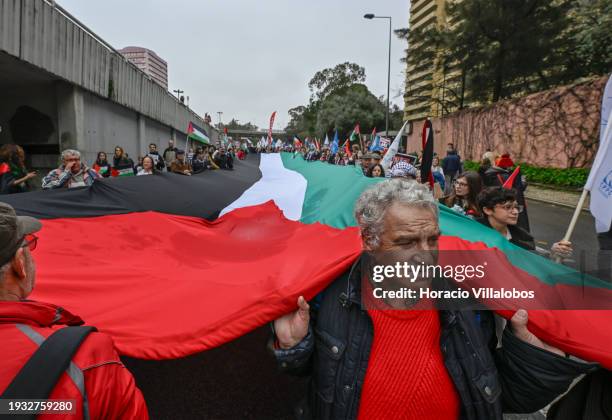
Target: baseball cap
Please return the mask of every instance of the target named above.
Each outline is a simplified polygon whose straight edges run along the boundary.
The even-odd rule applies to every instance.
[[[37,219],[26,216],[17,216],[13,207],[0,201],[0,266],[5,264],[12,258],[23,243],[24,236],[36,232],[41,229],[42,225]]]

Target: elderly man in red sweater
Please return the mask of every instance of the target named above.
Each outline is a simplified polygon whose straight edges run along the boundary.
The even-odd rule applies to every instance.
[[[275,334],[274,353],[281,369],[291,373],[312,375],[308,393],[297,409],[298,418],[329,419],[501,419],[503,412],[528,413],[540,409],[566,390],[575,377],[593,369],[592,365],[567,358],[563,352],[544,343],[527,329],[527,311],[517,311],[503,332],[502,346],[498,348],[494,315],[491,311],[441,310],[407,310],[414,302],[398,299],[383,302],[396,310],[377,310],[376,304],[364,306],[361,277],[361,267],[357,262],[350,271],[335,281],[309,305],[302,296],[298,300],[298,309],[276,320],[273,324]],[[394,179],[379,184],[364,192],[356,204],[355,216],[359,224],[365,250],[372,254],[436,253],[438,246],[439,229],[437,204],[428,189],[413,181]],[[369,281],[365,281],[363,287],[369,287]]]
[[[8,398],[7,391],[14,398],[33,398],[73,404],[71,411],[49,412],[37,418],[73,419],[148,419],[148,413],[144,399],[131,374],[122,363],[115,348],[111,337],[103,333],[93,332],[86,336],[72,356],[68,354],[69,365],[55,383],[51,382],[50,392],[43,396],[37,384],[48,382],[47,371],[34,371],[34,377],[27,381],[24,373],[32,355],[45,346],[55,333],[68,327],[84,324],[81,318],[60,307],[52,304],[27,300],[35,285],[35,266],[32,254],[36,247],[37,241],[35,234],[41,227],[41,223],[32,217],[17,216],[13,208],[7,204],[0,202],[0,344],[0,399]],[[61,364],[59,360],[68,349],[60,347],[58,353],[47,353],[45,357],[58,358],[50,366]]]

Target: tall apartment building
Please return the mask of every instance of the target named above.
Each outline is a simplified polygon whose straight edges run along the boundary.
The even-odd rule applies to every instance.
[[[167,90],[168,88],[168,81],[167,62],[157,55],[154,51],[140,47],[129,46],[118,51],[140,69],[152,78],[156,82]]]
[[[442,111],[439,101],[435,100],[445,93],[440,90],[440,80],[455,76],[451,72],[440,69],[436,59],[428,60],[414,65],[408,65],[406,71],[406,90],[404,96],[405,103],[404,110],[404,119],[410,121],[421,120],[428,116],[432,117],[441,115]],[[430,26],[441,26],[447,24],[446,12],[445,8],[447,0],[411,0],[410,8],[409,31]],[[418,44],[408,46],[408,55],[411,50],[419,48]]]

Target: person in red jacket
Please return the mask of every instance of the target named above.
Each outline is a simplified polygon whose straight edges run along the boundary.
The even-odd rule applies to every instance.
[[[67,326],[83,324],[83,320],[64,309],[52,304],[26,300],[35,286],[35,266],[32,255],[37,243],[37,237],[33,234],[41,228],[40,222],[32,217],[17,216],[13,208],[5,203],[0,203],[0,343],[0,394],[5,390],[24,365],[45,339],[58,329]],[[62,375],[50,394],[49,399],[75,400],[77,414],[53,415],[54,419],[66,418],[75,419],[148,419],[148,412],[144,399],[131,374],[122,363],[109,335],[93,331],[83,342],[73,357],[71,365]],[[39,419],[45,419],[48,415],[40,415]]]

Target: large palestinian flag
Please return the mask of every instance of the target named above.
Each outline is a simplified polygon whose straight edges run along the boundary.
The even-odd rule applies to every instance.
[[[37,284],[32,299],[58,304],[81,316],[86,322],[113,336],[121,354],[148,359],[178,358],[214,347],[238,337],[293,309],[299,294],[311,298],[342,273],[358,258],[362,247],[353,214],[354,202],[364,189],[381,180],[366,178],[357,169],[312,162],[287,153],[254,155],[236,164],[234,171],[212,171],[190,177],[172,174],[97,181],[92,187],[73,190],[44,191],[2,197],[20,213],[44,219],[36,254]],[[569,268],[517,248],[494,231],[441,206],[440,221],[443,234],[439,247],[444,250],[487,250],[496,285],[543,291],[550,308],[570,307],[577,289],[588,303],[612,302],[612,287],[608,283],[583,276]],[[612,368],[612,312],[597,310],[529,310],[530,330],[547,342],[577,356]],[[519,307],[499,307],[497,312],[508,318]]]

